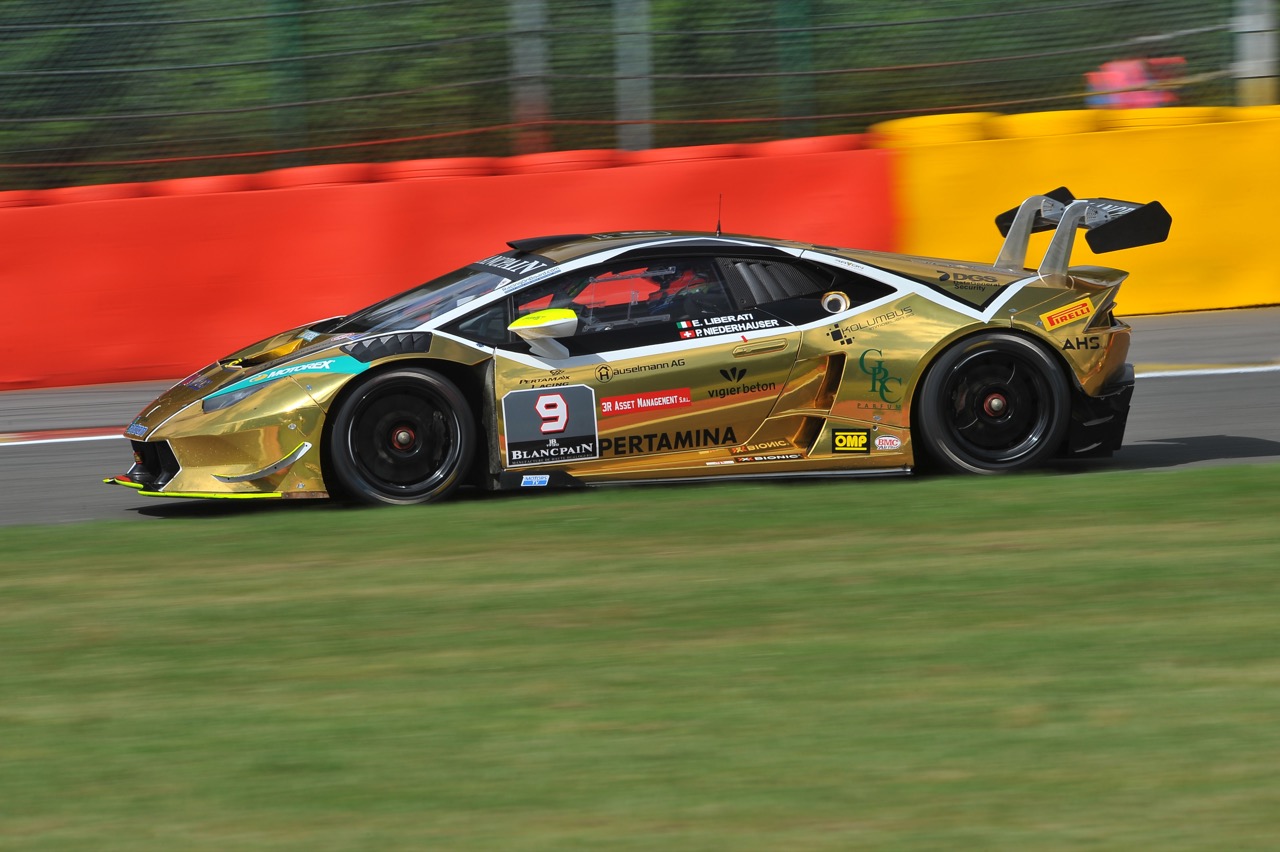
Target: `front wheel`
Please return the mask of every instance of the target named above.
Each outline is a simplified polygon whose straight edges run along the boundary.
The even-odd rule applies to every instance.
[[[446,497],[457,487],[470,466],[475,450],[474,418],[464,396],[452,382],[436,372],[419,368],[402,368],[379,373],[361,382],[346,396],[334,412],[330,437],[329,462],[338,487],[332,490],[367,503],[410,504],[430,502]]]
[[[1064,372],[1052,354],[1033,340],[1011,333],[987,332],[962,341],[942,353],[924,378],[917,406],[917,427],[925,454],[949,469],[961,472],[992,474],[1025,469],[1043,461],[1060,447],[1070,421],[1070,392]]]

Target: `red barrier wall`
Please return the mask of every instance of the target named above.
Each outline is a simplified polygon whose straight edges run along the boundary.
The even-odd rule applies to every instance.
[[[44,206],[0,207],[0,271],[6,311],[0,389],[178,378],[234,349],[287,327],[351,310],[499,250],[510,239],[546,234],[645,229],[714,230],[719,196],[723,195],[723,230],[893,251],[896,229],[889,150],[844,150],[793,154],[794,147],[770,156],[661,160],[617,167],[488,176],[426,178],[192,195],[172,195],[65,202]],[[525,168],[555,168],[553,157]]]

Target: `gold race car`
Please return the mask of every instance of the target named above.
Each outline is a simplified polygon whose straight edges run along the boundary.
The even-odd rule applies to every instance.
[[[1124,271],[1068,263],[1078,228],[1096,253],[1164,241],[1172,221],[1162,205],[1075,198],[1062,187],[996,217],[1006,239],[993,265],[710,233],[651,231],[552,236],[509,242],[508,249],[357,312],[289,330],[211,364],[163,393],[126,428],[135,456],[129,472],[105,480],[153,496],[246,498],[343,497],[371,503],[416,504],[445,498],[463,483],[490,489],[546,488],[609,483],[907,473],[926,461],[944,469],[987,474],[1025,469],[1053,457],[1109,454],[1121,444],[1133,386],[1129,328],[1112,313]],[[1030,236],[1039,230],[1054,230],[1039,268],[1025,266]]]

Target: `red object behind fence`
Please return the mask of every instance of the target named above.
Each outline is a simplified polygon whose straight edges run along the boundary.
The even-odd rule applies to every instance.
[[[884,250],[896,248],[890,150],[845,150],[824,153],[667,161],[570,171],[390,180],[314,186],[287,185],[305,173],[272,174],[267,180],[280,188],[205,194],[180,194],[0,208],[0,231],[7,247],[0,255],[0,277],[5,295],[5,357],[0,362],[0,389],[178,378],[224,354],[279,330],[355,309],[484,256],[506,249],[505,240],[545,234],[648,229],[715,230],[718,205],[724,233],[749,233]]]

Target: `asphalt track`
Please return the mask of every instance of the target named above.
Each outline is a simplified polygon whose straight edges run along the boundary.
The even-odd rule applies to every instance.
[[[1150,469],[1225,464],[1280,462],[1280,307],[1177,315],[1127,318],[1135,330],[1131,359],[1138,368],[1138,382],[1124,446],[1112,459],[1072,464],[1063,471],[1082,476],[1094,471]],[[142,383],[0,393],[0,525],[76,523],[83,521],[215,516],[250,511],[309,511],[316,501],[287,501],[269,507],[255,501],[166,500],[139,496],[130,490],[101,484],[102,477],[123,471],[129,464],[129,447],[119,433],[135,414],[169,383]]]

